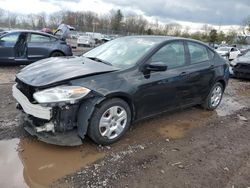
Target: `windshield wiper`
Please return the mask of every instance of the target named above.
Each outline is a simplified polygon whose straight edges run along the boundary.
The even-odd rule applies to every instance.
[[[86,57],[92,60],[106,64],[112,66],[112,64],[108,62],[103,60],[96,57]]]

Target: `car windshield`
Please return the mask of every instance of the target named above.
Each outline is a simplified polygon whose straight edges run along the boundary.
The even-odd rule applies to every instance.
[[[219,50],[217,51],[229,51],[231,49],[227,47],[221,47],[217,49]]]
[[[133,37],[123,37],[111,41],[104,44],[82,55],[85,57],[102,60],[103,62],[107,62],[113,66],[121,68],[128,68],[134,66],[141,57],[153,47],[153,46],[162,41],[162,38],[156,38],[158,37],[153,38]]]

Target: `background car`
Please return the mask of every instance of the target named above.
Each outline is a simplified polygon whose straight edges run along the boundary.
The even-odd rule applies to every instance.
[[[82,56],[62,59],[54,58],[42,60],[26,67],[17,74],[17,84],[13,86],[13,95],[19,103],[18,107],[24,111],[32,124],[25,127],[26,131],[44,141],[50,143],[62,145],[77,145],[82,143],[82,139],[87,135],[96,143],[105,145],[113,143],[121,138],[129,128],[131,123],[166,111],[180,109],[199,104],[210,111],[217,108],[221,101],[223,93],[229,79],[228,63],[208,46],[198,41],[171,37],[149,36],[131,36],[115,39],[89,51]]]
[[[95,44],[95,40],[90,36],[86,35],[82,35],[78,37],[77,42],[77,47],[93,47]]]
[[[234,60],[230,62],[231,72],[232,75],[238,78],[243,78],[250,79],[250,50],[246,50],[243,54]]]
[[[226,59],[231,60],[235,59],[235,57],[236,59],[238,55],[242,53],[235,47],[219,47],[216,51],[223,57]]]
[[[70,46],[66,44],[64,40],[57,37],[53,35],[42,32],[32,31],[9,31],[4,33],[4,34],[0,36],[0,64],[26,64],[31,63],[38,60],[50,57],[61,56],[72,56],[72,51]]]

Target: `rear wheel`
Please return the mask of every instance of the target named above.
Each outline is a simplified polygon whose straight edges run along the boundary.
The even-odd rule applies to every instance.
[[[54,52],[49,56],[52,57],[57,57],[64,56],[64,54],[62,52],[56,51]]]
[[[131,120],[131,111],[129,105],[124,101],[120,99],[116,98],[105,101],[101,105],[101,106],[96,108],[92,116],[89,127],[88,131],[88,135],[92,140],[98,144],[106,145],[111,144],[115,142],[121,138],[125,133],[129,127]]]
[[[224,89],[223,85],[219,82],[217,82],[212,88],[209,94],[206,99],[202,105],[205,109],[209,110],[213,110],[217,108],[219,105],[222,99],[223,94],[224,90]]]

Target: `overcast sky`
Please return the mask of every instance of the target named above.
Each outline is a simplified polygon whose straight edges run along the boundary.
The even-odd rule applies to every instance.
[[[74,11],[89,10],[99,13],[106,13],[113,9],[121,9],[123,13],[130,14],[138,14],[143,15],[149,19],[165,23],[166,22],[174,22],[174,21],[186,24],[205,24],[203,23],[214,25],[241,25],[244,18],[250,15],[250,0],[0,0],[0,7],[7,10],[23,13],[32,13],[45,12],[50,13],[61,10],[70,10]]]

